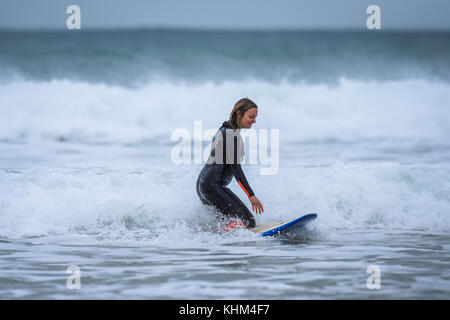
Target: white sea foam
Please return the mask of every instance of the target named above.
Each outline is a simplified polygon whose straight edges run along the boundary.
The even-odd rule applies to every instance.
[[[94,170],[50,169],[27,169],[20,173],[0,172],[0,236],[10,238],[74,233],[95,235],[107,239],[131,239],[167,243],[171,241],[207,241],[216,236],[217,224],[213,216],[213,209],[202,206],[195,193],[195,180],[199,170],[175,168],[168,166],[164,168],[144,168],[139,172],[121,170],[99,173]],[[357,229],[362,228],[416,230],[450,232],[450,169],[403,166],[390,163],[372,165],[364,164],[338,164],[328,167],[296,168],[281,168],[279,174],[269,177],[256,175],[256,170],[249,170],[248,174],[258,196],[265,206],[265,214],[257,217],[258,221],[294,219],[303,213],[318,212],[320,217],[313,223],[313,228],[322,237],[334,229]],[[241,190],[232,183],[231,188],[249,205]],[[242,239],[253,239],[251,234],[243,232]],[[199,231],[205,235],[198,237]]]
[[[160,82],[150,83],[134,89],[115,86],[68,81],[32,82],[14,82],[0,86],[0,141],[11,141],[59,140],[87,143],[113,143],[124,144],[155,140],[167,142],[175,129],[182,128],[193,131],[193,120],[202,120],[204,129],[216,128],[227,118],[234,103],[241,97],[250,97],[261,107],[255,128],[280,128],[280,139],[287,142],[332,140],[349,141],[358,141],[366,139],[412,140],[424,140],[447,144],[450,133],[450,92],[448,83],[431,82],[423,80],[412,80],[393,82],[361,82],[343,78],[338,86],[299,84],[284,82],[277,84],[259,81],[214,83],[210,82],[194,85]]]

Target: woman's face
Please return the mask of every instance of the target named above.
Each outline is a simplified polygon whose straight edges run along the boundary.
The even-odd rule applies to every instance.
[[[246,111],[242,117],[241,118],[238,113],[238,119],[239,128],[244,128],[248,129],[251,128],[252,124],[256,122],[256,118],[258,113],[258,109],[255,107],[256,108],[252,108]]]

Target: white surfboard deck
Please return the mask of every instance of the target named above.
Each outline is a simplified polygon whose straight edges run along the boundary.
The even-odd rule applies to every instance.
[[[312,221],[317,218],[317,214],[313,213],[310,213],[296,219],[279,222],[264,222],[251,229],[250,230],[263,236],[271,236],[280,234],[286,232],[301,228],[305,226]]]
[[[271,229],[278,227],[287,223],[293,220],[288,220],[281,222],[277,221],[273,221],[263,222],[259,224],[255,227],[250,229],[252,231],[256,233],[262,233]]]

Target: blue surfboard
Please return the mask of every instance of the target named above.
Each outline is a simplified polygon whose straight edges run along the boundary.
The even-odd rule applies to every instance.
[[[277,235],[289,232],[295,231],[305,226],[309,223],[317,218],[317,213],[310,213],[296,219],[282,222],[266,222],[256,226],[255,228],[251,229],[254,232],[259,234],[264,237]]]

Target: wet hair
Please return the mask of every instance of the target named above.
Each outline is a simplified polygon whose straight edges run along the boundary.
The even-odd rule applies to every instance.
[[[230,114],[230,118],[221,125],[224,126],[230,126],[234,129],[238,129],[239,128],[239,124],[237,122],[237,111],[240,111],[243,116],[248,110],[253,108],[257,108],[257,105],[251,100],[247,98],[243,98],[236,102],[236,103]]]

